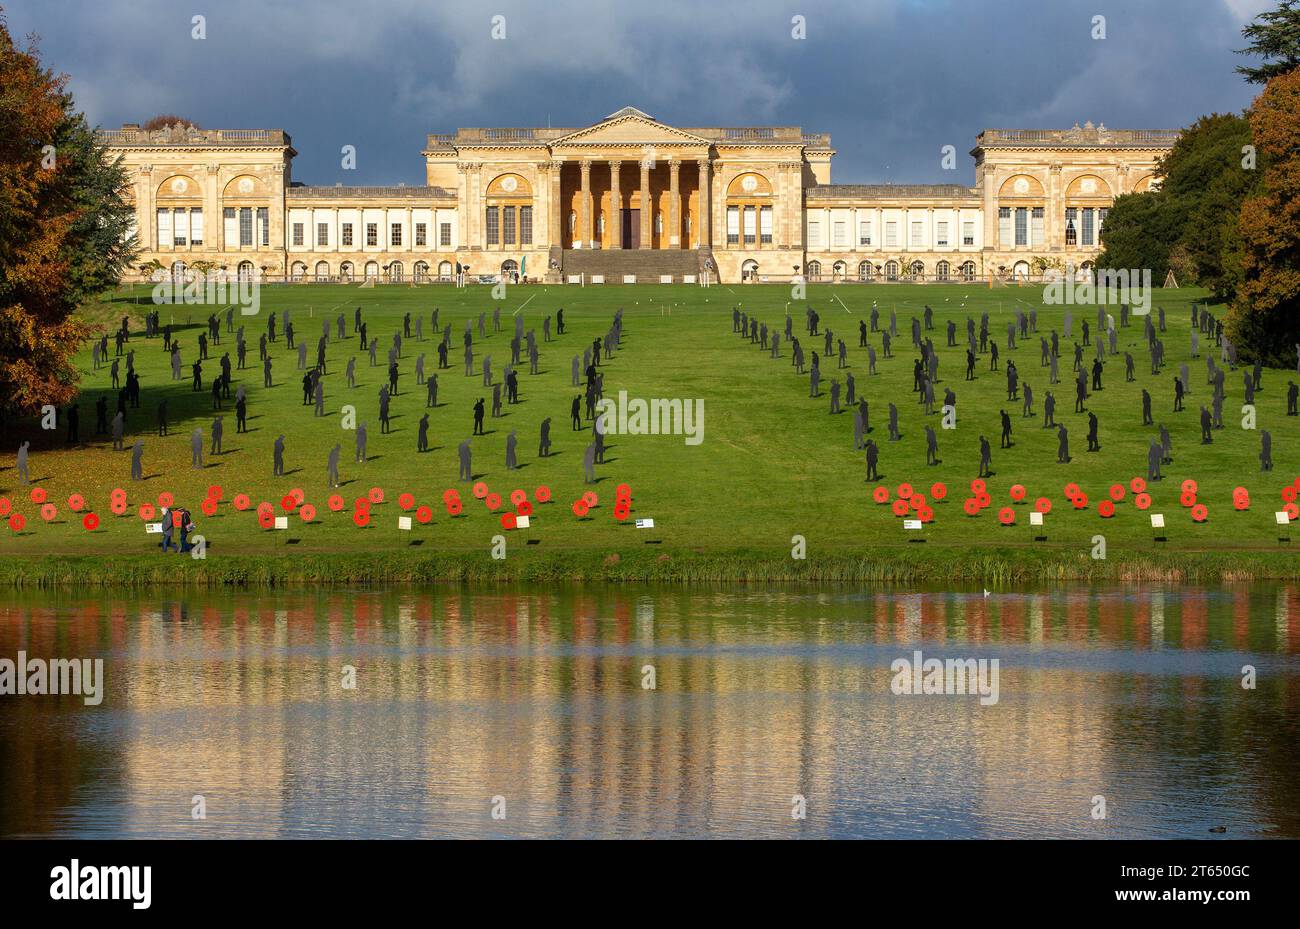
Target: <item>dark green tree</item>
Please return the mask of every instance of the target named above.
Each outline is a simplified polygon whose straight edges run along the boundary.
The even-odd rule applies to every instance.
[[[1300,68],[1300,0],[1281,0],[1277,9],[1262,13],[1243,30],[1243,35],[1251,44],[1237,53],[1258,56],[1265,60],[1259,67],[1239,66],[1236,70],[1245,76],[1249,82],[1263,84],[1275,77]]]

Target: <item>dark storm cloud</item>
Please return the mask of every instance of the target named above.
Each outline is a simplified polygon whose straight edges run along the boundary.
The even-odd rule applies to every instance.
[[[314,183],[421,183],[424,134],[464,126],[586,125],[627,104],[681,126],[792,124],[833,134],[836,182],[972,182],[968,150],[985,127],[1064,127],[1090,120],[1116,128],[1181,127],[1205,112],[1241,110],[1253,93],[1234,73],[1242,23],[1269,4],[1264,0],[849,0],[840,4],[791,2],[600,4],[573,1],[444,3],[421,0],[260,0],[58,0],[16,3],[6,4],[11,33],[39,33],[46,62],[71,76],[72,91],[92,122],[108,127],[172,111],[211,127],[279,127],[289,131],[299,152],[294,179]],[[940,168],[940,148],[951,143],[960,153],[956,175]],[[356,171],[340,170],[340,147],[351,144],[359,151]],[[206,17],[206,40],[190,38],[195,15]],[[493,40],[491,17],[505,16],[505,40]],[[807,39],[792,39],[794,15],[805,16]],[[1091,38],[1095,15],[1106,16],[1106,39]]]

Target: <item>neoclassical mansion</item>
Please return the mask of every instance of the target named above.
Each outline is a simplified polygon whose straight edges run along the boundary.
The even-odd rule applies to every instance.
[[[499,274],[553,282],[666,282],[788,280],[799,272],[816,281],[938,281],[1040,276],[1044,268],[1088,268],[1100,249],[1099,232],[1114,198],[1156,184],[1158,162],[1178,138],[1178,130],[1114,130],[1090,123],[1064,130],[984,130],[973,148],[975,184],[867,185],[831,183],[831,136],[795,126],[678,128],[628,106],[583,128],[468,128],[427,137],[424,186],[316,186],[292,180],[294,147],[282,129],[204,130],[179,126],[148,132],[132,124],[99,135],[125,162],[144,264],[153,260],[176,275],[197,269],[273,279],[416,284],[451,280],[460,267],[472,278]]]

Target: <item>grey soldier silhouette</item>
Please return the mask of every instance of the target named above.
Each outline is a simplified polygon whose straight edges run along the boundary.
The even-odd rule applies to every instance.
[[[980,455],[979,472],[978,477],[983,478],[991,476],[991,447],[989,442],[985,436],[981,435],[979,439]]]
[[[833,378],[830,387],[830,408],[829,412],[833,415],[841,412],[840,405],[840,393],[841,389],[838,379]]]
[[[1099,452],[1101,448],[1099,442],[1099,422],[1095,412],[1089,412],[1089,430],[1087,435],[1089,452]]]
[[[191,438],[192,468],[201,469],[204,467],[202,456],[203,450],[203,435],[200,428],[195,428],[192,432]]]
[[[1054,395],[1050,390],[1046,394],[1044,402],[1044,419],[1042,428],[1054,428],[1056,425],[1054,415],[1056,404]]]
[[[1012,447],[1012,423],[1009,415],[1004,408],[1000,413],[1001,430],[1000,447],[1005,449]]]
[[[362,422],[356,429],[355,438],[355,461],[358,463],[365,463],[367,459],[366,449],[367,445],[367,426],[366,422]]]
[[[417,452],[423,453],[429,450],[428,434],[429,422],[429,415],[427,412],[422,415],[418,425]]]
[[[891,402],[889,405],[889,441],[897,441],[901,439],[898,422],[898,411],[896,406]]]
[[[484,355],[482,363],[482,386],[486,387],[491,386],[492,382],[491,363],[490,355]]]
[[[550,436],[551,418],[547,417],[542,422],[540,426],[539,447],[538,456],[543,458],[549,457],[550,451]]]
[[[1161,446],[1157,441],[1152,440],[1149,446],[1148,453],[1148,464],[1147,481],[1152,482],[1162,480],[1161,466],[1162,452]]]
[[[939,452],[937,440],[937,435],[933,427],[927,425],[925,429],[927,449],[927,465],[937,465],[941,463],[938,457]]]
[[[458,459],[459,465],[458,480],[463,481],[468,481],[472,479],[472,473],[470,440],[468,439],[461,442],[458,447]]]
[[[1213,423],[1213,419],[1208,409],[1203,404],[1200,408],[1200,422],[1202,437],[1201,444],[1206,445],[1213,443],[1212,433]]]
[[[437,408],[438,380],[438,375],[435,373],[426,380],[426,408]]]
[[[517,442],[516,433],[513,429],[507,436],[505,451],[505,466],[507,470],[515,470],[518,468],[517,455]]]
[[[356,388],[355,365],[356,358],[351,356],[347,364],[345,374],[348,388]]]
[[[20,482],[24,485],[30,484],[29,467],[29,458],[30,440],[24,440],[20,445],[17,454],[16,468]]]
[[[143,480],[143,442],[137,439],[132,448],[131,471],[131,478],[134,482]]]
[[[1067,464],[1070,462],[1069,446],[1068,441],[1068,430],[1064,423],[1057,425],[1059,442],[1058,447],[1058,463]]]
[[[1300,415],[1300,386],[1293,381],[1288,381],[1287,398],[1287,416],[1295,416]]]
[[[275,441],[273,448],[273,470],[274,476],[283,476],[285,471],[284,460],[284,436],[282,433]]]
[[[1161,424],[1159,428],[1160,440],[1162,451],[1162,462],[1168,464],[1173,464],[1172,451],[1172,440],[1168,429],[1165,425]]]
[[[596,479],[594,464],[596,455],[596,445],[594,442],[586,446],[583,455],[583,463],[584,483],[594,483]]]
[[[317,380],[314,393],[314,399],[315,403],[314,412],[316,416],[325,416],[324,396],[323,381]]]
[[[1024,391],[1024,396],[1022,414],[1022,418],[1029,418],[1034,415],[1033,406],[1033,393],[1032,388],[1027,382],[1023,385]]]
[[[1265,430],[1261,432],[1261,449],[1259,457],[1261,465],[1261,470],[1267,472],[1273,470],[1273,464],[1271,454],[1271,444],[1272,446],[1271,433]]]
[[[120,451],[124,449],[124,434],[125,416],[123,412],[119,410],[115,415],[112,421],[112,430],[113,450]]]
[[[867,469],[866,481],[879,481],[878,468],[878,463],[879,451],[878,447],[874,441],[868,439],[865,446],[865,453]]]
[[[484,398],[480,397],[473,407],[473,435],[484,435],[484,415],[485,411],[484,406],[485,403]]]

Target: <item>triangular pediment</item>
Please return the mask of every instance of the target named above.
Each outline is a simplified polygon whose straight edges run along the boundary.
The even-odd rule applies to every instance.
[[[670,144],[709,145],[709,140],[662,123],[632,107],[624,107],[599,123],[552,140],[551,146],[560,146],[572,144],[587,145],[639,145]]]

